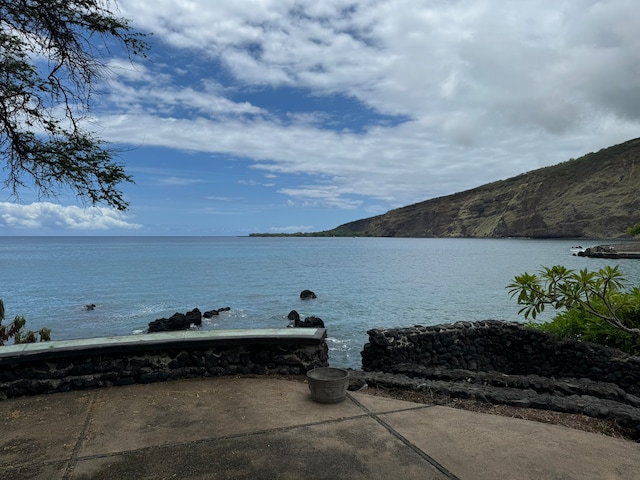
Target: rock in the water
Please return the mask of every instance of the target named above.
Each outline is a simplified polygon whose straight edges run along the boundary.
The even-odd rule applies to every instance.
[[[313,299],[317,298],[315,293],[313,291],[309,290],[303,290],[300,294],[300,298],[304,300],[309,299]]]
[[[203,313],[202,316],[205,318],[210,318],[213,316],[219,315],[220,312],[228,311],[232,309],[229,307],[222,307],[222,308],[210,310]]]
[[[199,309],[197,308],[196,308],[191,311],[187,312],[185,316],[188,322],[189,321],[191,325],[192,324],[199,326],[202,324],[202,315]]]
[[[293,310],[287,315],[288,320],[296,322],[300,320],[300,316],[297,311]]]
[[[186,330],[190,328],[191,322],[188,320],[186,315],[181,313],[176,312],[175,314],[168,318],[163,318],[155,320],[149,323],[148,331],[151,333],[156,332],[171,331]]]
[[[303,328],[325,328],[324,322],[320,318],[313,316],[307,317],[302,321],[298,318],[294,323],[294,327]]]

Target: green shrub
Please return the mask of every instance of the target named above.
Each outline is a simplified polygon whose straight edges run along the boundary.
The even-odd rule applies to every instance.
[[[554,334],[561,338],[592,342],[620,349],[632,355],[640,355],[640,341],[638,337],[613,327],[602,319],[579,308],[572,308],[559,313],[549,322],[542,323],[528,322],[527,325],[545,332]]]
[[[617,348],[634,355],[640,355],[640,288],[635,288],[629,291],[624,290],[624,276],[617,267],[608,266],[596,271],[581,270],[579,273],[559,265],[549,268],[545,267],[537,274],[533,275],[526,273],[515,277],[514,282],[508,286],[512,298],[517,297],[518,304],[523,306],[518,313],[534,319],[547,305],[559,311],[551,322],[541,323],[528,322],[529,326],[557,335],[562,338],[569,338],[597,343]]]
[[[631,236],[635,236],[640,235],[640,224],[636,224],[635,226],[629,228],[624,232],[628,235]]]

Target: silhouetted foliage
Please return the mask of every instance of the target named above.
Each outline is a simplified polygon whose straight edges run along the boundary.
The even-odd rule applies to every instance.
[[[123,48],[128,55],[145,55],[147,47],[143,35],[132,30],[127,20],[114,15],[108,8],[116,3],[108,0],[0,0],[0,156],[5,165],[4,186],[18,199],[20,189],[33,186],[40,196],[52,197],[63,188],[69,188],[79,197],[93,204],[102,203],[124,211],[128,205],[117,185],[133,181],[124,171],[123,165],[113,160],[114,151],[92,133],[82,127],[82,121],[88,112],[96,81],[105,73],[106,61],[113,48]]]
[[[34,343],[38,341],[49,341],[51,331],[47,328],[42,328],[36,332],[30,331],[23,332],[26,322],[25,318],[21,316],[16,316],[12,322],[7,326],[1,325],[5,318],[5,313],[3,301],[0,298],[0,346],[3,346],[9,340],[13,338],[14,344],[29,343]]]

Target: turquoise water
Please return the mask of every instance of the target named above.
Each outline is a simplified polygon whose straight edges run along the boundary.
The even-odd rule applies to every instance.
[[[7,317],[25,315],[29,328],[50,327],[54,340],[142,333],[150,321],[198,307],[202,311],[228,306],[232,310],[202,323],[205,329],[287,327],[289,311],[296,309],[301,315],[322,317],[328,329],[331,366],[360,367],[360,350],[367,340],[366,331],[372,328],[425,325],[464,320],[496,319],[518,321],[517,306],[509,297],[505,287],[517,273],[536,271],[541,265],[563,264],[571,268],[597,268],[606,264],[617,264],[635,282],[640,284],[640,262],[632,260],[608,261],[571,256],[570,249],[577,240],[335,238],[171,237],[0,237],[0,298],[4,299]],[[300,301],[299,293],[306,288],[316,292],[317,300]],[[95,310],[87,311],[83,305],[96,304]],[[607,242],[583,242],[583,247]]]

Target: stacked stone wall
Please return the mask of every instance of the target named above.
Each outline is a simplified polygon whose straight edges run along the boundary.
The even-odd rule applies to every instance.
[[[51,352],[32,358],[28,356],[8,358],[0,358],[0,399],[28,395],[59,392],[82,389],[155,382],[197,377],[246,374],[303,374],[312,368],[328,366],[328,348],[324,339],[317,344],[251,344],[249,340],[242,345],[196,347],[192,346],[165,348],[157,345],[144,351],[99,353],[99,350]]]
[[[376,329],[368,331],[369,339],[362,353],[363,370],[372,372],[403,373],[407,371],[407,365],[417,365],[421,367],[488,372],[498,372],[510,375],[536,375],[544,377],[583,378],[617,385],[628,393],[640,396],[640,357],[626,355],[618,350],[593,344],[574,341],[563,341],[552,335],[514,323],[495,321],[459,322],[454,324],[394,329]]]

